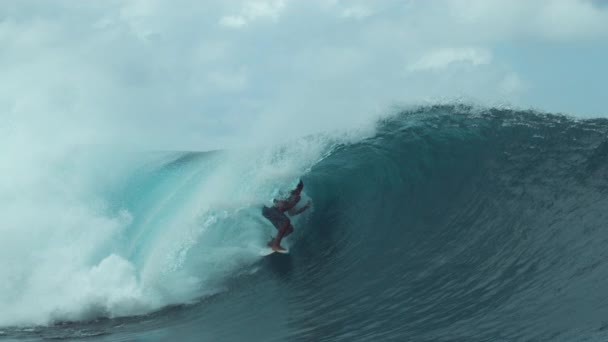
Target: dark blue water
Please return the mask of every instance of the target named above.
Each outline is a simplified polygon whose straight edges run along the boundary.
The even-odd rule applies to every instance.
[[[496,109],[480,110],[456,106],[437,106],[406,112],[379,123],[375,136],[356,143],[341,145],[303,176],[308,195],[314,199],[314,210],[298,223],[288,255],[275,254],[260,260],[258,273],[238,274],[225,280],[225,291],[205,298],[194,304],[172,306],[144,316],[57,324],[49,327],[3,328],[1,337],[11,340],[82,339],[96,341],[608,341],[608,119],[576,120],[558,115]]]

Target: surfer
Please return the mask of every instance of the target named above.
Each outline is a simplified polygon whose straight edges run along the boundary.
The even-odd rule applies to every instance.
[[[301,197],[300,194],[304,186],[301,179],[296,188],[290,192],[289,198],[281,200],[275,199],[274,198],[272,207],[263,206],[262,213],[275,227],[278,231],[278,235],[267,244],[275,251],[286,251],[280,244],[282,239],[292,233],[294,229],[289,218],[285,214],[286,211],[291,217],[297,215],[308,209],[312,203],[311,199],[302,207],[298,209],[295,209],[296,204],[300,201]]]

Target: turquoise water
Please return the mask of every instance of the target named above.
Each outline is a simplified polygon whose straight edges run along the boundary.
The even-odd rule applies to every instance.
[[[134,286],[129,296],[112,292],[108,297],[83,300],[60,312],[50,306],[45,324],[7,325],[0,336],[9,340],[84,339],[91,341],[404,341],[600,341],[608,339],[606,331],[608,272],[606,248],[608,213],[608,120],[574,120],[565,116],[523,111],[436,105],[406,112],[379,123],[375,135],[352,142],[313,138],[279,148],[242,152],[164,153],[137,164],[99,195],[107,204],[104,211],[112,217],[128,216],[121,229],[89,256],[88,263],[108,274],[123,264],[133,282],[117,281],[111,287]],[[295,220],[296,232],[286,240],[291,254],[262,257],[258,253],[275,229],[260,216],[260,207],[288,190],[302,177],[306,194],[314,200],[313,208]]]

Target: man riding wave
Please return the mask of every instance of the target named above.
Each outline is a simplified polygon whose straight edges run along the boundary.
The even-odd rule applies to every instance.
[[[280,244],[282,239],[292,233],[294,229],[290,220],[285,213],[286,212],[291,216],[295,216],[303,212],[309,208],[312,203],[311,199],[302,207],[296,210],[295,207],[301,199],[301,195],[300,194],[304,186],[302,181],[300,180],[296,188],[290,192],[289,198],[280,200],[276,199],[273,200],[273,206],[271,207],[264,206],[262,209],[262,213],[275,227],[278,231],[278,235],[267,244],[274,251],[286,251]]]

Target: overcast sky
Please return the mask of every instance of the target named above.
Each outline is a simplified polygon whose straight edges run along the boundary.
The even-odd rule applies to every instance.
[[[21,0],[0,2],[0,134],[7,143],[41,142],[84,143],[116,143],[148,148],[185,149],[205,149],[243,146],[251,141],[266,141],[324,130],[355,127],[407,104],[428,104],[459,99],[486,105],[509,105],[587,117],[608,115],[605,99],[608,74],[608,2],[587,0],[465,0],[425,1],[253,0],[249,1],[145,0],[117,1]]]

